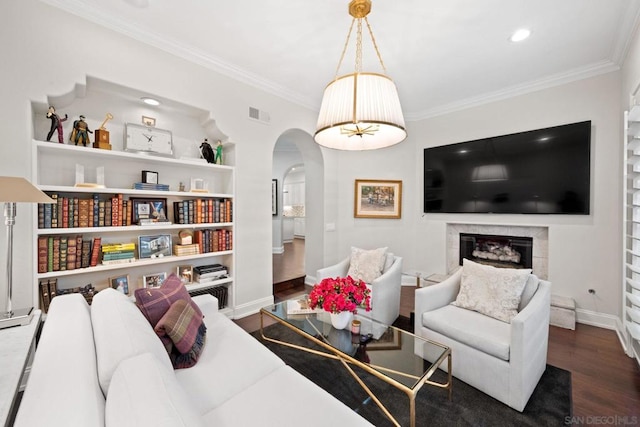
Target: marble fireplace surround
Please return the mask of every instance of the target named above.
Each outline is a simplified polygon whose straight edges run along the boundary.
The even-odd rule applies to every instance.
[[[451,273],[459,267],[460,233],[484,234],[488,235],[530,237],[533,239],[533,254],[532,265],[533,273],[542,279],[548,279],[548,227],[540,226],[512,225],[473,224],[451,223],[447,223],[446,228],[447,272]]]

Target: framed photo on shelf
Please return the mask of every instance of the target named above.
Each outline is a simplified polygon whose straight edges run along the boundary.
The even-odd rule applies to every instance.
[[[172,252],[172,236],[168,234],[164,234],[160,235],[138,236],[139,259],[152,258],[157,258],[167,256],[171,256]]]
[[[176,267],[176,273],[177,275],[181,280],[184,285],[191,283],[193,280],[193,266],[191,265],[180,265]]]
[[[272,193],[272,216],[276,216],[278,214],[277,203],[278,194],[277,191],[277,179],[272,179],[272,189],[271,187]]]
[[[166,271],[161,273],[157,273],[143,276],[143,288],[155,288],[160,287],[163,282],[167,277]]]
[[[129,275],[123,275],[109,278],[109,283],[111,287],[121,292],[126,295],[130,294],[129,293]]]
[[[190,192],[193,192],[208,193],[208,182],[201,178],[191,178],[190,183]]]
[[[355,179],[354,209],[354,218],[374,218],[397,219],[401,218],[402,184],[402,180],[365,180]]]
[[[157,171],[142,170],[142,177],[141,182],[143,183],[158,184],[159,182],[159,175]]]
[[[143,224],[146,222],[168,222],[167,211],[167,198],[131,198],[130,200],[132,204],[132,224]]]

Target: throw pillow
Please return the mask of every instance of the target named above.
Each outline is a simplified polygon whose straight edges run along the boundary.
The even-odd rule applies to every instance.
[[[362,280],[367,283],[370,283],[382,274],[386,258],[387,247],[370,250],[366,250],[354,247],[351,248],[350,266],[347,274],[353,278],[356,279]]]
[[[155,330],[163,342],[175,369],[187,368],[196,364],[204,347],[206,328],[201,315],[198,315],[189,302],[185,300],[179,300],[174,303],[156,325]]]
[[[456,299],[452,304],[462,308],[473,310],[502,321],[509,323],[516,316],[521,297],[526,283],[531,273],[531,269],[517,269],[499,268],[480,264],[464,259],[459,293]]]
[[[142,288],[136,289],[135,294],[136,304],[153,327],[155,327],[160,319],[164,316],[174,302],[181,300],[189,301],[192,306],[198,315],[202,318],[202,313],[196,304],[192,301],[190,296],[180,278],[173,272],[162,284],[159,288]]]

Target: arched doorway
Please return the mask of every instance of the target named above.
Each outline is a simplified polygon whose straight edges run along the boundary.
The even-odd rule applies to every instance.
[[[297,232],[299,236],[305,239],[296,239],[298,250],[302,243],[304,253],[303,264],[300,269],[305,276],[313,278],[317,269],[321,266],[324,241],[323,233],[324,179],[323,157],[320,149],[308,133],[298,129],[290,129],[281,135],[274,146],[272,170],[272,178],[277,180],[277,214],[273,216],[272,233],[274,264],[273,279],[282,278],[278,270],[277,258],[286,254],[289,239],[293,244]],[[302,180],[300,172],[304,170],[304,180]],[[300,236],[302,223],[304,236]],[[299,171],[296,175],[296,167]]]

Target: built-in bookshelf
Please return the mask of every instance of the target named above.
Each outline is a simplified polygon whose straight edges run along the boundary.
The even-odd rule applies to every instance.
[[[111,149],[94,148],[93,144],[86,146],[58,142],[56,136],[44,142],[48,121],[44,115],[48,104],[32,103],[34,122],[34,138],[32,142],[32,182],[57,202],[34,207],[34,259],[35,265],[34,306],[43,306],[41,288],[58,295],[73,290],[102,289],[111,286],[121,278],[126,278],[128,294],[133,296],[135,289],[145,287],[145,279],[158,275],[176,273],[186,268],[222,264],[228,274],[205,283],[186,282],[187,289],[195,294],[224,286],[226,305],[220,311],[232,317],[234,308],[235,237],[234,232],[235,173],[233,143],[225,142],[224,164],[211,164],[199,158],[198,146],[204,137],[225,138],[201,110],[171,102],[167,110],[152,113],[158,120],[178,130],[173,135],[174,151],[169,155],[127,151],[126,146],[126,125],[137,117],[151,115],[134,104],[131,98],[139,98],[128,89],[89,78],[87,87],[48,101],[63,103],[72,117],[74,109],[84,111],[91,129],[102,121],[99,105],[106,102],[119,113],[109,124],[111,132]],[[70,134],[67,125],[73,121],[69,116],[64,135]]]

